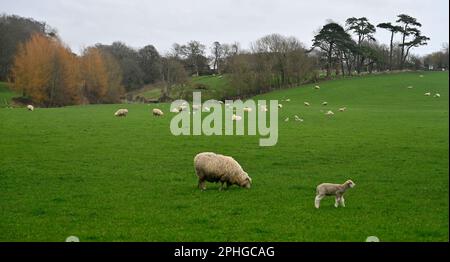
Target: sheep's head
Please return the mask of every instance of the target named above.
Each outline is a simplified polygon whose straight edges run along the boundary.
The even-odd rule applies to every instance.
[[[349,188],[352,188],[357,185],[351,180],[347,180],[345,183]]]
[[[252,180],[245,171],[244,173],[244,179],[240,186],[243,187],[247,188],[247,189],[251,188]]]

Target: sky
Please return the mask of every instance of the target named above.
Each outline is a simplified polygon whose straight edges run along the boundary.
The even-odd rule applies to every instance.
[[[140,48],[149,44],[154,45],[162,55],[169,51],[173,43],[186,43],[191,40],[197,40],[210,47],[215,40],[224,43],[239,42],[242,48],[247,49],[250,43],[267,34],[276,33],[297,38],[309,48],[314,34],[330,19],[343,25],[348,17],[367,17],[372,24],[391,21],[395,22],[397,15],[403,13],[415,17],[423,24],[422,33],[431,38],[429,45],[413,49],[412,53],[423,55],[440,50],[443,43],[449,43],[449,0],[441,0],[302,0],[171,0],[38,0],[0,0],[0,13],[14,14],[45,22],[56,29],[64,42],[69,45],[74,52],[79,53],[84,48],[98,43],[109,44],[115,41],[121,41],[135,48]],[[379,28],[375,36],[379,42],[389,44],[390,33]],[[397,36],[398,42],[401,36]]]

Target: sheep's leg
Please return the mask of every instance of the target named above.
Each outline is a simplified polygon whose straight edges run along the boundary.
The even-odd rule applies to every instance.
[[[341,197],[337,196],[335,198],[335,205],[333,205],[337,208],[338,207],[341,200]]]
[[[343,196],[341,196],[341,198],[340,202],[342,207],[345,207],[345,200]]]
[[[199,179],[198,186],[198,188],[202,190],[206,190],[205,180]]]
[[[320,206],[320,201],[325,197],[322,195],[317,195],[315,199],[315,207],[318,209]]]
[[[221,181],[221,185],[219,189],[219,191],[222,191],[224,188],[224,183],[225,182]]]

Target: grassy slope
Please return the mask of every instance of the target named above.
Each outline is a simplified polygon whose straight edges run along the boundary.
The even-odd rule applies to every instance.
[[[68,235],[76,235],[83,241],[363,241],[368,235],[376,235],[383,241],[448,241],[448,145],[448,73],[426,73],[424,79],[413,73],[360,78],[323,83],[320,90],[313,90],[311,86],[275,92],[258,97],[266,99],[291,99],[280,112],[280,133],[276,147],[262,148],[258,146],[258,136],[173,137],[168,129],[171,116],[156,119],[150,116],[151,107],[160,107],[167,111],[168,105],[125,105],[131,111],[126,119],[113,118],[113,112],[124,105],[98,105],[36,110],[30,113],[24,109],[0,109],[0,229],[2,241],[63,241]],[[224,192],[218,192],[218,185],[208,184],[208,191],[200,192],[196,187],[196,179],[192,165],[193,156],[200,151],[215,151],[234,156],[253,178],[254,186],[250,191],[234,187]],[[331,197],[324,199],[320,211],[313,208],[315,186],[321,182],[342,182],[352,178],[358,185],[346,194],[347,208],[334,209]],[[347,105],[347,112],[326,118],[320,110],[335,109]],[[295,114],[304,117],[305,123],[281,121]],[[442,93],[441,99],[422,96],[427,91]],[[312,102],[310,109],[303,106],[303,101]],[[319,106],[323,100],[328,101],[329,107]],[[414,89],[405,89],[412,84]]]
[[[9,105],[12,98],[17,95],[9,90],[6,83],[2,82],[0,82],[0,108],[3,108],[8,106]]]

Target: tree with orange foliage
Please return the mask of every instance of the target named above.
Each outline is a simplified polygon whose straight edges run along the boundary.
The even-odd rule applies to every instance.
[[[78,103],[80,99],[79,93],[78,68],[78,64],[76,56],[71,53],[69,49],[62,44],[58,39],[48,37],[41,34],[34,34],[29,41],[19,46],[19,50],[15,57],[12,72],[14,82],[13,89],[22,92],[23,96],[27,96],[35,103],[50,106],[59,106]]]

